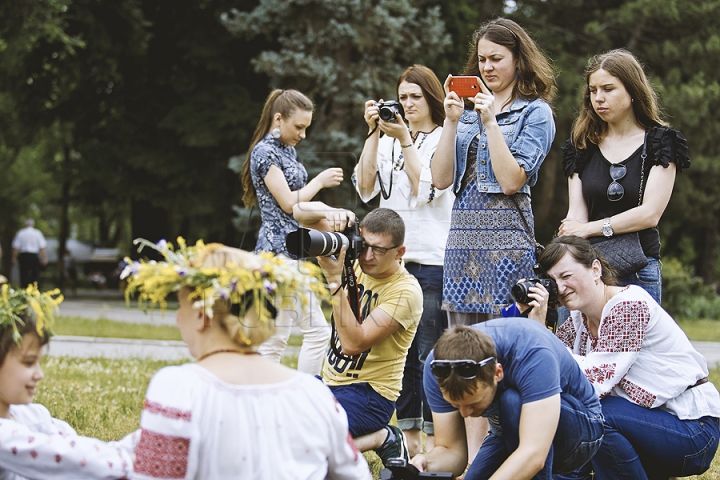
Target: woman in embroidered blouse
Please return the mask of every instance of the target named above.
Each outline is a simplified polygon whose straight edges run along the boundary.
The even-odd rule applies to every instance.
[[[261,223],[255,252],[265,251],[288,256],[285,242],[287,234],[298,229],[300,225],[292,218],[292,208],[297,203],[311,200],[322,189],[339,185],[343,179],[342,168],[328,168],[309,181],[307,172],[302,164],[297,161],[295,147],[304,138],[312,120],[313,103],[300,91],[275,89],[271,92],[266,101],[258,124],[251,140],[247,158],[243,165],[241,177],[244,190],[243,201],[248,208],[258,202],[261,214]],[[260,353],[279,363],[288,340],[292,322],[296,322],[303,332],[303,342],[298,359],[298,370],[318,376],[320,371],[330,336],[330,329],[318,302],[314,300],[307,308],[281,312],[277,320],[277,332],[260,349]]]
[[[667,126],[660,116],[657,97],[637,59],[629,51],[618,49],[593,57],[589,62],[585,74],[586,84],[580,113],[574,124],[571,137],[563,149],[564,155],[563,168],[569,184],[569,210],[559,229],[559,235],[575,235],[585,238],[611,236],[623,233],[638,232],[643,250],[648,259],[648,266],[619,280],[622,285],[635,284],[644,287],[657,302],[661,304],[660,239],[657,226],[671,196],[676,174],[689,166],[687,142],[680,132]],[[643,179],[643,200],[639,206],[640,183]],[[644,163],[641,156],[645,142],[647,154]]]
[[[510,289],[520,278],[531,276],[534,263],[534,225],[530,197],[530,187],[536,184],[540,167],[550,148],[556,132],[550,103],[555,96],[554,73],[549,61],[522,27],[509,19],[497,18],[482,25],[473,36],[472,47],[464,74],[481,77],[486,86],[480,81],[481,93],[463,103],[463,99],[449,89],[450,75],[445,84],[446,96],[444,102],[446,117],[432,167],[432,182],[438,188],[450,187],[457,196],[454,204],[445,260],[443,303],[451,325],[476,323],[500,315],[501,309],[512,303]]]
[[[424,303],[423,313],[406,361],[401,394],[397,402],[398,426],[404,431],[408,441],[408,449],[411,456],[421,452],[422,446],[421,429],[432,439],[433,431],[431,411],[425,403],[422,379],[422,364],[447,325],[446,313],[441,310],[444,251],[450,226],[450,217],[454,196],[451,191],[436,189],[432,184],[430,166],[442,129],[444,115],[442,86],[433,71],[423,65],[413,65],[405,70],[398,79],[397,96],[404,109],[406,124],[398,113],[394,121],[383,121],[379,116],[378,104],[372,100],[366,101],[364,117],[370,131],[353,176],[353,182],[362,200],[367,203],[381,192],[380,206],[394,210],[404,219],[406,230],[406,253],[403,259],[407,270],[418,279],[423,291]]]
[[[718,447],[720,407],[720,396],[714,385],[707,380],[708,370],[705,359],[694,348],[680,327],[645,290],[636,285],[618,286],[612,269],[587,240],[576,236],[562,236],[554,239],[540,255],[539,263],[557,283],[560,303],[571,311],[571,317],[559,327],[557,335],[573,353],[600,398],[605,419],[605,434],[600,450],[590,463],[597,479],[664,479],[675,476],[697,475],[708,469]],[[544,325],[548,291],[538,284],[530,290],[534,301],[529,316]],[[575,474],[558,478],[589,478],[590,465]],[[518,305],[523,312],[529,305]]]
[[[222,292],[237,288],[244,276],[233,272],[247,270],[247,279],[255,278],[253,272],[274,272],[273,264],[247,252],[217,244],[209,244],[195,255],[192,264],[197,270],[184,275],[188,282],[209,269],[218,269],[234,276],[218,286],[215,293],[207,293],[206,281],[198,280],[204,296],[199,300],[187,283],[180,289],[177,322],[181,335],[197,362],[163,368],[152,379],[148,387],[141,420],[142,432],[136,450],[135,479],[180,479],[191,480],[218,479],[371,479],[369,469],[364,458],[356,449],[349,435],[346,415],[326,386],[315,377],[286,367],[254,353],[256,348],[273,333],[274,323],[258,315],[258,308],[265,308],[271,317],[276,300],[256,303],[257,293],[242,284],[248,293],[239,303],[231,304]],[[155,280],[147,277],[142,288],[157,290],[165,275],[159,270]],[[285,271],[274,276],[279,281],[288,281],[290,274],[285,263]],[[263,287],[271,295],[279,289]]]

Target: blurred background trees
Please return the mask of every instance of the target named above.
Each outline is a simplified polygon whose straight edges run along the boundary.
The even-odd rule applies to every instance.
[[[720,0],[689,2],[678,0],[531,0],[527,1],[351,0],[40,0],[0,3],[0,243],[5,249],[3,272],[7,272],[10,242],[25,217],[35,217],[47,236],[57,237],[61,249],[69,237],[131,253],[131,239],[140,236],[153,240],[180,235],[253,248],[259,219],[242,206],[238,173],[265,98],[272,88],[297,88],[310,95],[317,107],[308,139],[299,145],[299,157],[311,174],[333,164],[345,168],[346,180],[341,187],[322,192],[321,200],[363,213],[370,207],[359,201],[348,179],[364,142],[363,102],[368,99],[393,98],[398,73],[415,62],[429,65],[442,81],[450,73],[458,74],[465,64],[470,35],[480,22],[500,14],[512,18],[525,27],[556,63],[559,94],[555,107],[558,134],[533,192],[538,238],[542,243],[550,240],[567,208],[567,187],[560,168],[560,152],[579,104],[583,68],[591,55],[617,47],[630,48],[643,62],[661,96],[666,117],[688,137],[693,167],[678,177],[672,199],[660,224],[665,260],[665,279],[696,278],[705,298],[714,295],[719,269],[720,184],[718,174],[720,119],[720,36],[714,27],[720,19]]]

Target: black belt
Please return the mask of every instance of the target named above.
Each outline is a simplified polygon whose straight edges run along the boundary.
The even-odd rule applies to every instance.
[[[708,382],[708,377],[704,377],[704,378],[699,379],[696,383],[692,385],[687,387],[687,391],[688,390],[706,383]]]

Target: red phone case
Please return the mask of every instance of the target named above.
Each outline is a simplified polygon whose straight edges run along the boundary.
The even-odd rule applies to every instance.
[[[450,91],[454,91],[461,97],[474,97],[478,93],[482,91],[478,85],[479,81],[478,77],[472,76],[456,76],[451,78],[449,87]]]

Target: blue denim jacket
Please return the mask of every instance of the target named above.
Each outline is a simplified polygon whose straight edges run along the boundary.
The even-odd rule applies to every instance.
[[[512,155],[527,174],[527,182],[518,192],[530,194],[530,187],[536,184],[540,167],[551,147],[556,131],[551,107],[541,99],[530,100],[516,99],[508,109],[496,115],[497,121]],[[475,110],[464,110],[457,127],[453,191],[458,195],[467,164],[468,149],[474,137],[480,133],[477,158],[477,177],[478,189],[484,193],[502,193],[502,189],[496,178],[491,165],[486,132],[484,128],[480,131],[481,119]]]

